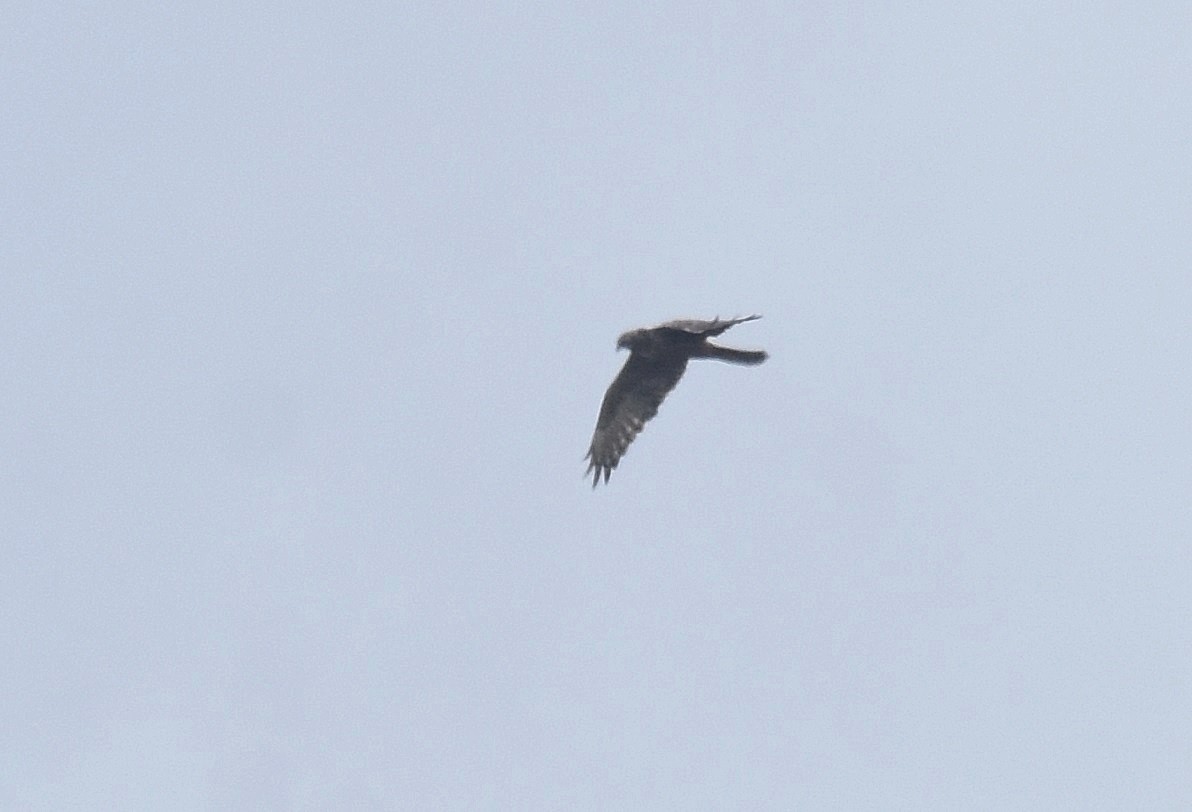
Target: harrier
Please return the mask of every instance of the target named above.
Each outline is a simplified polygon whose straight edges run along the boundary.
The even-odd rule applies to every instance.
[[[714,345],[707,339],[721,334],[734,325],[761,318],[753,315],[743,318],[724,320],[675,320],[652,328],[636,329],[623,334],[618,338],[617,349],[630,349],[630,356],[604,396],[591,444],[585,459],[591,460],[586,473],[593,473],[593,489],[603,477],[606,483],[628,447],[647,421],[655,416],[661,403],[682,377],[690,358],[711,358],[739,364],[758,365],[767,359],[767,352],[733,349]]]

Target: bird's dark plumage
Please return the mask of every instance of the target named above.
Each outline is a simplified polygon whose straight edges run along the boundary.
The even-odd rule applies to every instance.
[[[655,416],[661,403],[682,377],[690,358],[713,358],[734,363],[756,365],[767,359],[765,351],[736,350],[711,344],[707,339],[719,335],[734,325],[761,318],[753,315],[743,318],[724,320],[676,320],[651,328],[632,330],[619,337],[617,348],[631,350],[629,358],[606,392],[586,459],[590,460],[587,472],[593,474],[593,489],[602,478],[606,483],[629,445],[647,422]]]

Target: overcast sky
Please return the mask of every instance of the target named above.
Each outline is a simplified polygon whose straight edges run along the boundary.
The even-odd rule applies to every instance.
[[[856,3],[596,4],[13,3],[0,9],[0,485],[1,806],[7,809],[1189,808],[1192,785],[1192,5],[1174,3]],[[592,492],[582,462],[603,392],[626,357],[613,349],[619,332],[668,319],[763,313],[723,342],[771,353],[760,368],[696,362],[604,487]]]

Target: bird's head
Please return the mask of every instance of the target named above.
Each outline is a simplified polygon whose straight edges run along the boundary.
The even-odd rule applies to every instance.
[[[639,345],[646,336],[647,330],[641,329],[636,329],[625,332],[619,336],[617,343],[617,350],[625,349],[632,350]]]

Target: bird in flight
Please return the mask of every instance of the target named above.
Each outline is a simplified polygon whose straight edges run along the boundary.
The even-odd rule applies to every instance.
[[[760,318],[757,314],[748,317],[724,320],[679,320],[667,322],[652,328],[634,329],[623,334],[618,338],[617,349],[630,349],[630,356],[604,396],[591,444],[585,459],[590,460],[587,472],[593,474],[593,490],[602,477],[606,483],[630,444],[646,423],[655,416],[661,403],[682,377],[690,358],[711,358],[738,364],[758,365],[769,357],[765,351],[733,349],[712,344],[708,339],[719,335],[734,325]]]

